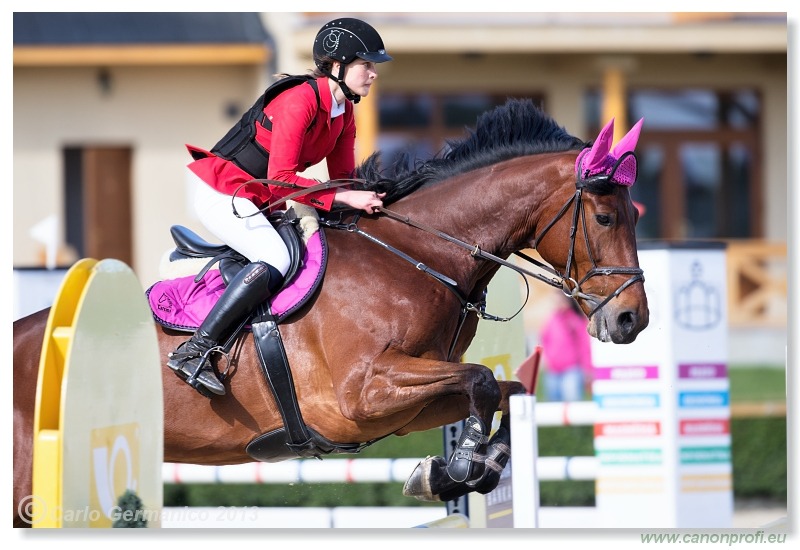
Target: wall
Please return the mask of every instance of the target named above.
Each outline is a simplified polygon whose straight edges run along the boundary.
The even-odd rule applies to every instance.
[[[68,145],[124,145],[133,147],[133,170],[134,268],[144,284],[156,281],[157,265],[161,255],[170,245],[169,227],[173,224],[185,224],[204,233],[188,208],[184,166],[191,160],[183,144],[189,143],[210,148],[234,121],[226,116],[226,106],[232,102],[240,108],[251,105],[259,85],[250,67],[156,68],[113,68],[111,88],[107,94],[102,93],[97,82],[97,70],[89,68],[14,69],[14,110],[14,266],[40,265],[40,247],[28,236],[28,227],[51,214],[62,216],[63,186],[61,150]]]

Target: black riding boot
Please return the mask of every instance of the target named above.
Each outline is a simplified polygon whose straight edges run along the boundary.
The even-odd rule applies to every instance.
[[[244,267],[229,283],[223,294],[192,337],[169,354],[168,366],[175,374],[205,395],[203,391],[197,388],[197,382],[215,395],[225,395],[226,391],[211,362],[211,355],[216,352],[225,353],[220,343],[229,337],[232,330],[239,326],[256,307],[272,295],[272,290],[280,284],[281,274],[273,267],[263,262],[255,262]]]

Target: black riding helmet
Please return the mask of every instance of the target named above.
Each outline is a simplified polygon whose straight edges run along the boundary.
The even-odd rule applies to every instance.
[[[345,66],[358,58],[377,63],[391,61],[392,57],[386,53],[382,39],[376,30],[366,22],[353,18],[339,18],[329,22],[322,27],[315,38],[313,49],[313,55],[316,66],[324,73],[338,83],[347,98],[356,104],[361,98],[352,92],[343,82]],[[325,66],[324,61],[330,59],[340,62],[340,70],[338,76],[333,75]]]

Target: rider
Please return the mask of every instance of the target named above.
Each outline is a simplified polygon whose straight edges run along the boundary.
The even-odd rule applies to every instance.
[[[263,112],[272,123],[271,131],[257,124],[255,141],[269,153],[266,173],[250,174],[232,161],[195,147],[187,146],[195,161],[188,165],[190,178],[196,183],[195,211],[204,225],[211,233],[244,256],[251,262],[229,282],[225,291],[193,336],[169,354],[168,366],[184,381],[200,370],[195,379],[213,394],[224,395],[226,391],[209,359],[210,355],[253,310],[279,288],[290,266],[290,256],[280,236],[264,215],[259,213],[272,199],[276,200],[296,191],[290,187],[255,183],[241,187],[254,178],[265,178],[303,187],[318,185],[319,181],[299,176],[298,172],[326,159],[330,179],[350,178],[355,168],[355,128],[353,104],[369,94],[370,87],[377,77],[376,64],[391,60],[377,31],[364,21],[352,18],[339,18],[326,23],[317,34],[312,48],[316,70],[311,74],[317,85],[317,91],[304,84],[289,88],[267,104]],[[295,200],[325,211],[337,204],[371,213],[382,205],[382,194],[340,187],[310,193]]]

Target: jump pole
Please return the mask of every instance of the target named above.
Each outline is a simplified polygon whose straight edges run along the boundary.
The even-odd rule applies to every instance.
[[[538,449],[538,437],[535,411],[536,407],[536,385],[542,348],[538,345],[533,354],[521,365],[516,374],[528,392],[524,395],[512,395],[509,399],[511,427],[511,460],[513,508],[513,528],[538,528],[540,503],[539,488],[539,481],[537,473]],[[514,468],[515,463],[520,467]]]

